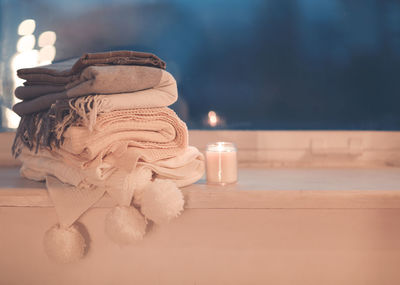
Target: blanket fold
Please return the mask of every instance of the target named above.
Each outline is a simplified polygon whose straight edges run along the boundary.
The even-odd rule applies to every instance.
[[[45,180],[49,195],[54,204],[61,227],[69,227],[89,208],[102,198],[106,189],[99,187],[94,187],[90,189],[81,188],[62,183],[57,178],[47,175],[46,174]]]
[[[204,157],[195,147],[188,147],[184,152],[174,157],[159,160],[152,163],[143,161],[139,161],[136,168],[130,171],[126,171],[111,164],[105,165],[106,173],[102,172],[101,166],[95,170],[87,169],[83,169],[70,162],[70,160],[56,152],[56,155],[45,150],[35,154],[25,149],[19,159],[22,161],[21,175],[26,178],[38,181],[46,181],[50,196],[56,208],[57,214],[61,223],[66,226],[69,226],[104,195],[107,191],[118,204],[127,205],[131,203],[132,196],[135,194],[135,203],[140,203],[143,192],[142,188],[137,188],[135,184],[138,176],[143,169],[149,169],[155,173],[154,178],[173,181],[179,187],[184,187],[193,183],[202,177],[204,170]]]
[[[15,90],[16,97],[25,100],[13,106],[13,110],[20,116],[46,110],[58,100],[62,100],[90,95],[107,95],[132,96],[136,91],[153,90],[154,93],[167,91],[173,99],[167,102],[163,102],[164,106],[170,105],[176,101],[177,95],[177,88],[175,79],[167,72],[161,69],[143,66],[90,66],[83,70],[79,78],[67,85],[63,86],[63,90],[58,86],[32,86],[20,87]],[[136,101],[129,98],[125,98],[125,101]],[[147,99],[148,102],[157,102],[153,97],[151,101]]]
[[[114,111],[102,114],[97,117],[93,132],[83,125],[77,125],[71,126],[64,132],[64,142],[60,147],[60,149],[90,161],[94,159],[100,154],[106,155],[110,158],[118,150],[128,150],[140,152],[140,157],[149,162],[165,158],[174,156],[182,152],[188,146],[188,138],[186,124],[178,118],[174,111],[165,107],[163,108],[135,109]]]
[[[82,70],[89,66],[100,65],[132,65],[156,67],[164,70],[166,66],[165,62],[155,55],[150,53],[131,51],[109,51],[111,52],[87,53],[77,59],[73,59],[40,67],[19,69],[17,72],[18,77],[27,80],[26,85],[36,85],[45,83],[51,85],[62,85],[73,81],[78,78]]]
[[[94,187],[106,187],[110,185],[108,181],[111,176],[126,176],[135,171],[128,171],[122,170],[114,164],[105,164],[95,169],[84,169],[78,166],[79,163],[71,163],[67,158],[60,155],[55,156],[49,152],[44,150],[36,154],[25,149],[19,158],[22,163],[21,172],[21,176],[37,181],[44,181],[48,175],[55,177],[60,181],[65,184],[90,190]],[[155,161],[151,163],[141,160],[137,163],[137,168],[147,168],[153,170],[156,178],[173,180],[179,187],[184,187],[189,185],[200,179],[204,171],[204,158],[203,154],[193,147],[188,147],[185,151],[175,157],[162,159]]]
[[[177,94],[176,83],[170,84],[171,80],[167,79],[164,84],[155,89],[149,89],[125,94],[89,96],[68,100],[69,99],[57,100],[46,112],[36,112],[23,115],[18,128],[12,149],[14,155],[18,156],[20,147],[24,145],[31,149],[35,146],[37,147],[47,147],[58,146],[62,143],[64,131],[72,124],[76,122],[81,122],[88,127],[91,131],[98,115],[118,110],[141,109],[148,109],[169,106],[177,100]],[[27,102],[21,102],[28,104],[20,106],[31,108]],[[13,107],[16,108],[18,104]]]

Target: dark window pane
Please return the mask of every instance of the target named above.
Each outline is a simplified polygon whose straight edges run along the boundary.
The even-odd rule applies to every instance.
[[[16,83],[10,66],[17,51],[16,46],[22,35],[17,34],[21,22],[27,19],[35,20],[33,49],[40,53],[38,38],[46,31],[55,31],[57,39],[54,45],[56,51],[55,60],[61,60],[90,52],[118,49],[129,49],[153,52],[167,61],[167,69],[177,78],[180,99],[173,107],[191,128],[217,128],[240,129],[333,129],[400,130],[399,98],[400,88],[400,15],[400,2],[387,0],[346,1],[342,0],[301,0],[239,1],[235,0],[199,1],[170,0],[166,1],[130,1],[126,0],[100,1],[0,0],[1,77],[0,91],[2,127],[11,126],[9,109],[13,102],[12,91]],[[52,49],[47,47],[47,52],[40,55],[46,59],[51,58]]]

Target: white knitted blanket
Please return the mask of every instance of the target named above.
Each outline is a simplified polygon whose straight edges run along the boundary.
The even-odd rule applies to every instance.
[[[84,169],[74,166],[74,162],[67,161],[56,151],[41,151],[36,154],[25,149],[19,158],[22,162],[21,175],[26,178],[38,181],[47,181],[47,187],[59,218],[60,223],[65,226],[70,226],[88,209],[95,203],[107,192],[118,205],[129,205],[133,197],[136,204],[140,204],[141,192],[135,185],[143,179],[142,174],[148,169],[152,170],[154,178],[171,180],[180,188],[191,184],[202,178],[204,171],[204,157],[195,147],[187,147],[184,152],[177,156],[152,162],[139,161],[135,169],[128,171],[106,163],[94,169]]]

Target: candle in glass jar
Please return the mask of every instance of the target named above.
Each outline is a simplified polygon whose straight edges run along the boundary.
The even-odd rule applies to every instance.
[[[235,183],[237,180],[237,153],[235,145],[233,143],[225,142],[215,142],[207,145],[206,152],[206,166],[207,182],[211,184],[226,184]]]

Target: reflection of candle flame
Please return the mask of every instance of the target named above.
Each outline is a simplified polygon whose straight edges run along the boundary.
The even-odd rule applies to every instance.
[[[224,150],[224,145],[223,144],[225,143],[221,142],[217,142],[217,148],[218,152],[220,152]]]
[[[215,111],[209,111],[208,114],[208,120],[209,124],[211,127],[215,127],[218,123],[218,117]]]

